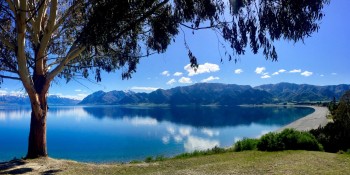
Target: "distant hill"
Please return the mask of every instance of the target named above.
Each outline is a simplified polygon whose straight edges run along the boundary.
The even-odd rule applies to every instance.
[[[330,101],[334,97],[339,100],[342,95],[348,90],[350,89],[350,85],[342,84],[338,85],[318,86],[305,84],[299,84],[301,85],[290,83],[280,83],[276,84],[271,84],[263,85],[255,87],[257,89],[263,90],[271,94],[275,97],[275,101],[284,102],[298,102],[321,101]]]
[[[115,105],[136,104],[140,104],[144,103],[149,104],[187,105],[229,105],[252,104],[277,103],[292,102],[328,101],[333,99],[334,96],[337,100],[345,91],[350,89],[350,85],[342,85],[320,86],[301,84],[301,85],[289,83],[270,84],[253,87],[246,85],[223,84],[217,83],[199,83],[194,85],[171,88],[167,90],[159,89],[150,93],[137,93],[129,91],[113,91],[107,92],[99,91],[92,94],[83,99],[79,104],[84,105]]]
[[[83,99],[79,104],[121,104],[119,105],[128,104],[137,104],[142,103],[159,104],[182,105],[226,105],[249,104],[256,104],[267,103],[272,100],[272,96],[267,92],[255,89],[249,86],[231,85],[222,84],[216,83],[202,83],[189,86],[177,87],[167,90],[159,89],[155,91],[148,94],[146,93],[140,93],[117,91],[113,91],[107,92],[99,91],[92,94]]]
[[[30,104],[29,99],[27,96],[17,96],[7,95],[4,95],[0,96],[0,105],[14,105],[12,104],[21,105],[28,105]],[[52,95],[48,97],[48,104],[51,105],[75,105],[79,103],[80,101],[81,100],[77,100],[68,98],[60,97],[56,95]]]

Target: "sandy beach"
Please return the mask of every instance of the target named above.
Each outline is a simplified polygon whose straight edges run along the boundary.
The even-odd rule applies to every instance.
[[[316,129],[320,126],[324,126],[329,122],[327,118],[326,117],[329,112],[328,108],[327,107],[309,106],[307,106],[316,110],[312,113],[287,125],[277,130],[277,132],[279,132],[287,128],[292,128],[301,131],[308,131],[312,129]]]

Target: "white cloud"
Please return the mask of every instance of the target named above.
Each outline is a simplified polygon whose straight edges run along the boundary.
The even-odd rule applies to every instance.
[[[337,73],[331,73],[331,75],[337,75]]]
[[[319,76],[324,77],[324,75],[322,74]]]
[[[172,75],[175,76],[180,76],[184,74],[181,72],[176,72]]]
[[[278,75],[279,73],[280,72],[275,72],[271,75],[275,76],[273,75]]]
[[[132,90],[147,91],[154,91],[160,88],[152,87],[143,87],[135,86],[130,89]]]
[[[207,82],[215,80],[219,80],[221,78],[217,77],[209,76],[211,77],[209,77],[205,79],[201,80],[201,82]]]
[[[313,73],[314,72],[305,71],[301,73],[301,75],[307,77],[312,75]]]
[[[177,81],[180,83],[188,84],[193,82],[192,81],[191,78],[186,77],[182,77]]]
[[[240,74],[244,71],[241,69],[237,69],[233,71],[235,72],[233,73],[238,74]]]
[[[219,65],[210,63],[205,63],[203,64],[198,66],[197,70],[196,71],[192,68],[191,68],[190,64],[189,64],[184,67],[184,71],[185,69],[188,73],[188,76],[192,76],[194,75],[206,73],[215,72],[219,71],[220,69]]]
[[[177,81],[174,79],[169,80],[166,84],[168,85],[171,85],[175,83]]]
[[[81,100],[85,98],[85,97],[89,95],[90,94],[79,93],[81,94],[77,94],[77,99]]]
[[[281,69],[277,72],[282,73],[287,71],[285,69]]]
[[[261,76],[262,80],[263,79],[271,78],[271,76],[270,76],[266,74],[266,75]]]
[[[16,96],[26,96],[27,94],[25,92],[21,91],[9,91],[11,92],[7,93],[7,95]]]
[[[261,74],[267,69],[264,67],[257,67],[255,71],[256,74]]]
[[[85,97],[89,95],[90,94],[81,93],[74,95],[64,95],[60,93],[56,93],[58,94],[49,94],[52,95],[56,95],[63,98],[67,98],[72,99],[81,100],[85,98]]]
[[[301,71],[301,69],[294,69],[288,72],[292,73],[300,73]]]
[[[83,90],[79,89],[76,89],[75,92],[81,92]]]
[[[163,71],[161,74],[165,76],[170,76],[170,72],[168,71]]]

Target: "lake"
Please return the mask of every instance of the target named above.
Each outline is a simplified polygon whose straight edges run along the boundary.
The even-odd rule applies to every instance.
[[[216,146],[229,147],[235,142],[245,137],[255,138],[281,127],[313,112],[315,109],[304,107],[194,107],[132,107],[110,106],[50,106],[47,124],[47,140],[49,157],[68,159],[85,162],[125,162],[133,160],[142,160],[150,156],[173,156],[185,152],[191,152],[195,150],[206,150]],[[0,161],[7,161],[15,158],[20,158],[26,155],[31,111],[30,106],[0,106]]]

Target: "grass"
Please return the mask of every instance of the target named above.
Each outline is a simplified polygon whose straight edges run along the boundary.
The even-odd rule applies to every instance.
[[[70,161],[51,159],[46,159],[26,160],[24,164],[33,169],[30,173],[35,174],[45,174],[45,172],[54,172],[59,175],[72,174],[175,174],[191,174],[195,175],[210,174],[294,174],[350,174],[350,154],[338,154],[321,152],[303,151],[290,151],[272,152],[250,151],[244,151],[242,152],[229,152],[207,155],[200,155],[192,157],[186,157],[176,158],[159,161],[154,161],[150,163],[116,164],[95,164],[81,163]],[[0,163],[0,174],[10,170],[3,170]]]

